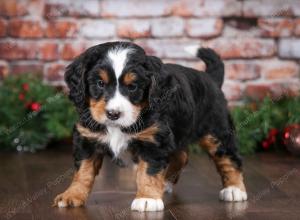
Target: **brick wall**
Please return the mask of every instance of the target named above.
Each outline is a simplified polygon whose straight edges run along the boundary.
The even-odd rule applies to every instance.
[[[62,79],[65,66],[77,55],[88,47],[100,43],[113,40],[132,40],[145,48],[148,53],[161,57],[166,61],[182,64],[203,70],[203,63],[184,52],[183,47],[195,44],[211,47],[217,50],[225,60],[226,66],[226,81],[223,89],[231,103],[238,103],[244,96],[263,97],[268,93],[279,96],[283,93],[296,93],[300,86],[299,78],[300,40],[300,0],[101,0],[0,0],[0,77],[10,74],[33,73],[43,74],[45,81],[55,85],[63,84]]]

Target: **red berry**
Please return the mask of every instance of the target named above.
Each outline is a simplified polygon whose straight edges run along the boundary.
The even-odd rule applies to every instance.
[[[23,101],[25,99],[25,95],[22,93],[20,93],[19,96],[19,100]]]
[[[25,104],[25,108],[30,109],[31,107],[31,102],[26,102]]]
[[[267,141],[263,141],[262,143],[262,147],[265,149],[269,149],[270,145],[271,144]]]
[[[269,131],[269,136],[275,136],[279,133],[278,129],[274,128]]]
[[[290,133],[289,132],[285,132],[284,134],[284,138],[287,139],[290,137]]]
[[[276,142],[276,136],[273,136],[269,138],[269,143],[272,144]]]
[[[24,91],[28,91],[29,89],[29,85],[27,83],[23,83],[25,84],[22,84],[22,87]]]
[[[30,107],[32,111],[36,111],[35,112],[40,110],[41,106],[39,103],[35,102],[31,103]]]

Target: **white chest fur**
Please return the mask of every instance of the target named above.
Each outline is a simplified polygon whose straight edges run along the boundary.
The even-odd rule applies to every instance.
[[[110,148],[116,157],[126,149],[128,145],[129,139],[130,141],[130,136],[124,133],[117,127],[107,127],[107,134],[101,138],[101,141],[108,144]]]

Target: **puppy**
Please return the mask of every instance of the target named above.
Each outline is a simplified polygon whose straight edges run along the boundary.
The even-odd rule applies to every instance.
[[[196,55],[206,63],[206,73],[174,64],[163,64],[159,58],[152,56],[147,56],[142,48],[132,43],[126,42],[109,42],[89,48],[69,65],[65,74],[65,79],[70,91],[69,97],[75,105],[80,116],[73,133],[74,153],[76,170],[72,183],[66,191],[55,198],[54,205],[60,207],[75,207],[83,205],[86,201],[94,183],[95,177],[98,173],[105,155],[109,155],[121,161],[123,152],[130,152],[134,161],[138,164],[136,181],[137,185],[137,191],[136,196],[131,205],[131,210],[144,211],[158,211],[164,209],[164,204],[162,200],[164,192],[179,180],[180,173],[188,161],[187,148],[190,144],[197,143],[208,152],[221,176],[223,187],[219,195],[221,200],[233,202],[248,200],[241,170],[241,160],[237,152],[234,127],[231,117],[227,108],[227,103],[221,90],[224,77],[224,66],[218,55],[211,49],[199,49]]]

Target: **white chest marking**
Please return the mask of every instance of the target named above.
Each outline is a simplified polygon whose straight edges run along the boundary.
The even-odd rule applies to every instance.
[[[113,152],[115,156],[116,157],[126,149],[128,145],[129,139],[130,141],[130,136],[124,133],[117,127],[107,127],[108,133],[107,131],[107,135],[105,135],[101,141],[108,144],[110,148]]]

